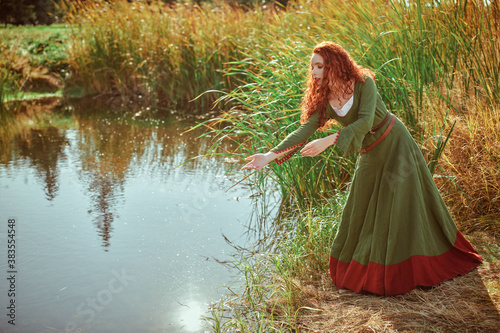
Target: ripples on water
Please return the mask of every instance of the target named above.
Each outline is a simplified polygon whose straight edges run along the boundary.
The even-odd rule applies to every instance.
[[[0,332],[204,332],[200,316],[206,313],[208,304],[219,299],[222,285],[233,280],[235,273],[215,261],[229,259],[232,248],[224,241],[223,234],[241,247],[254,242],[263,229],[251,224],[255,215],[273,216],[276,193],[250,200],[250,190],[242,183],[225,192],[229,187],[247,174],[238,171],[239,163],[230,173],[231,165],[220,156],[207,159],[193,158],[204,154],[211,145],[208,137],[196,139],[204,130],[184,132],[196,123],[181,120],[172,115],[160,115],[147,119],[136,111],[120,113],[83,104],[72,104],[57,107],[49,112],[28,109],[25,116],[16,119],[18,125],[0,134],[3,141],[0,153],[0,228],[1,244],[0,279],[7,278],[6,246],[7,236],[7,219],[16,218],[16,292],[16,326],[9,325],[4,314],[0,324]],[[3,310],[7,305],[7,287],[2,282],[0,289]]]

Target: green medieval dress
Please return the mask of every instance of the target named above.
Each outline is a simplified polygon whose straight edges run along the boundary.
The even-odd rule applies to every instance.
[[[385,133],[385,137],[372,149],[360,155],[353,178],[337,235],[331,248],[329,269],[332,280],[338,289],[349,289],[359,293],[370,293],[387,296],[401,294],[419,286],[433,286],[458,275],[466,274],[482,262],[481,258],[457,228],[440,194],[419,148],[402,122],[394,116],[394,121],[383,121],[388,112],[372,78],[366,77],[364,82],[356,82],[354,90],[352,105],[345,116],[339,116],[328,103],[326,111],[327,120],[333,118],[343,125],[336,144],[348,155],[370,146]],[[281,164],[295,154],[319,126],[317,111],[308,120],[270,151],[277,153],[289,151],[284,157],[274,162]],[[371,129],[381,123],[385,124],[372,134]]]

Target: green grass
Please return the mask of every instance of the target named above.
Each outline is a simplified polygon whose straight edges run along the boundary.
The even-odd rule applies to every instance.
[[[63,82],[68,74],[67,54],[65,48],[65,43],[69,35],[69,27],[62,25],[52,25],[50,26],[5,26],[0,28],[0,51],[2,55],[0,59],[0,75],[5,78],[2,82],[4,94],[4,99],[21,98],[33,98],[32,93],[46,93],[58,95],[63,86]]]
[[[9,25],[0,27],[0,35],[1,45],[20,55],[28,57],[32,67],[42,66],[46,67],[52,72],[57,72],[67,67],[67,55],[65,49],[65,44],[70,34],[70,30],[67,25],[59,24],[54,24],[49,26],[13,26]]]
[[[22,40],[31,38],[41,40],[49,38],[52,36],[61,36],[65,38],[69,37],[69,30],[67,24],[38,25],[34,26],[16,26],[8,24],[9,25],[0,25],[0,36],[4,39],[13,40],[17,39]]]
[[[64,97],[63,90],[59,90],[55,92],[19,92],[15,94],[6,94],[4,97],[4,101],[7,102],[14,100],[24,100],[37,99],[49,97]]]

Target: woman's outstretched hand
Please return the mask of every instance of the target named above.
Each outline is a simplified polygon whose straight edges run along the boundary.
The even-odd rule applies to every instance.
[[[251,155],[245,158],[245,160],[250,161],[250,162],[243,166],[240,171],[246,169],[253,169],[260,170],[272,160],[268,154],[263,154],[259,153],[257,154]]]

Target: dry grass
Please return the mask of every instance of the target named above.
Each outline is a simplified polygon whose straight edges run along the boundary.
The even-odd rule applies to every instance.
[[[457,125],[452,136],[452,141],[445,151],[443,167],[445,173],[452,175],[454,181],[445,182],[443,191],[448,194],[448,203],[460,218],[459,223],[468,229],[475,229],[479,227],[478,221],[497,220],[497,223],[482,223],[483,227],[496,234],[500,234],[500,225],[498,221],[500,217],[500,122],[498,118],[500,110],[491,109],[478,107],[471,112],[460,117],[457,121]]]
[[[18,90],[21,91],[40,91],[38,90],[54,91],[62,87],[62,80],[58,75],[52,72],[46,67],[42,65],[36,65],[26,56],[18,54],[18,50],[5,48],[5,46],[0,44],[0,53],[2,54],[2,58],[0,61],[0,73],[4,76],[8,73],[15,78],[14,82],[9,82],[9,92]]]
[[[190,101],[208,90],[218,90],[231,87],[232,78],[223,74],[229,62],[243,58],[242,53],[253,49],[259,45],[259,37],[275,20],[272,10],[261,10],[259,6],[251,10],[246,10],[242,7],[229,5],[227,1],[201,2],[200,6],[193,1],[178,2],[168,5],[161,1],[136,1],[132,3],[122,0],[105,1],[92,0],[83,2],[71,2],[68,11],[69,22],[74,29],[67,49],[68,62],[72,69],[74,82],[97,94],[112,94],[118,92],[123,96],[140,95],[153,104],[160,100],[167,104],[176,105]],[[217,97],[207,94],[206,101],[212,101]]]
[[[431,288],[417,288],[405,294],[391,297],[372,295],[362,295],[354,293],[340,294],[328,274],[329,232],[323,229],[323,221],[330,225],[338,220],[338,216],[330,212],[341,205],[324,203],[324,210],[311,212],[311,217],[297,216],[291,218],[294,232],[285,231],[277,237],[279,241],[272,253],[264,253],[258,256],[252,255],[248,258],[243,255],[236,266],[245,276],[243,289],[230,288],[230,296],[224,298],[212,308],[212,317],[206,318],[214,332],[390,332],[497,332],[500,325],[500,237],[484,231],[478,231],[465,235],[482,257],[483,263],[477,268],[465,275],[456,277]]]
[[[422,124],[427,127],[424,146],[430,149],[434,147],[436,140],[432,126],[443,123],[447,111],[446,132],[455,123],[453,131],[438,164],[435,181],[450,211],[461,229],[467,233],[476,230],[483,230],[495,235],[500,236],[500,108],[496,105],[491,105],[486,93],[477,87],[466,87],[462,84],[463,80],[456,80],[451,88],[430,86],[425,96]]]
[[[384,297],[353,294],[338,294],[327,273],[317,283],[302,287],[301,295],[312,310],[303,308],[298,318],[302,332],[497,332],[500,324],[500,258],[499,253],[500,239],[495,239],[484,233],[475,233],[469,238],[473,244],[481,253],[485,262],[479,267],[468,274],[454,278],[428,290],[416,289],[406,294],[393,297]]]

